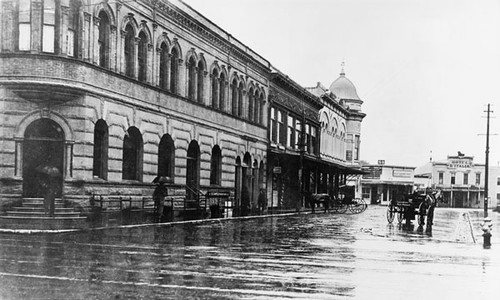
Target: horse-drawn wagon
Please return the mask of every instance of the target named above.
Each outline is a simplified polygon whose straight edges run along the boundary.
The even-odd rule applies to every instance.
[[[437,203],[437,199],[441,196],[439,191],[434,193],[421,193],[415,192],[405,196],[400,200],[391,200],[387,209],[387,220],[391,224],[396,216],[398,223],[402,223],[404,219],[408,225],[413,220],[417,219],[419,225],[424,225],[427,217],[427,224],[432,225],[434,214],[434,209]]]
[[[339,192],[338,196],[334,196],[332,197],[328,194],[312,194],[311,205],[312,210],[314,213],[316,205],[323,205],[325,212],[330,211],[337,213],[346,213],[347,211],[351,213],[360,213],[365,211],[367,207],[366,203],[363,199],[359,199],[355,198],[355,193],[354,186],[342,186],[339,188]]]

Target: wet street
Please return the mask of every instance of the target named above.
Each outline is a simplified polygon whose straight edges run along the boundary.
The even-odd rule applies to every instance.
[[[385,215],[386,207],[371,206],[362,214],[304,214],[295,216],[250,218],[241,220],[207,222],[194,224],[156,225],[54,234],[0,234],[0,299],[284,299],[496,299],[500,293],[500,230],[498,213],[491,213],[494,227],[491,249],[482,249],[481,211],[437,209],[433,228],[402,228],[396,224],[388,225]],[[463,218],[468,211],[472,227]]]

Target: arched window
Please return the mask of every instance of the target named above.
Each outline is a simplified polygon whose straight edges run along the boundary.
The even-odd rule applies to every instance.
[[[231,85],[232,104],[231,110],[233,115],[237,115],[238,111],[238,85],[236,79],[233,79],[233,81]]]
[[[135,35],[133,27],[129,24],[128,24],[125,29],[125,43],[124,47],[125,69],[125,74],[130,77],[134,77],[134,65],[135,43]]]
[[[219,109],[224,111],[225,109],[225,90],[226,85],[224,73],[222,71],[220,75],[219,86]]]
[[[148,44],[148,40],[147,35],[143,32],[145,31],[141,31],[139,34],[138,55],[138,64],[139,68],[138,73],[138,80],[143,82],[147,81],[147,64]]]
[[[249,121],[253,121],[254,107],[254,93],[253,88],[250,88],[248,95],[248,119]]]
[[[199,144],[193,140],[189,145],[187,153],[186,176],[186,195],[187,199],[197,199],[198,193],[200,174],[200,151]]]
[[[257,90],[256,89],[254,96],[254,122],[258,124],[260,124],[260,109],[261,103],[260,99],[261,95],[259,94]]]
[[[110,37],[110,21],[108,15],[104,10],[99,13],[99,33],[98,37],[99,57],[99,65],[106,68],[109,67]]]
[[[171,68],[170,73],[170,91],[173,93],[177,93],[178,71],[179,57],[179,53],[177,49],[173,48],[172,50],[170,68]]]
[[[142,165],[143,145],[143,141],[142,136],[139,130],[135,127],[130,127],[125,135],[123,143],[122,173],[122,178],[126,180],[141,180],[142,174]]]
[[[18,13],[18,50],[23,51],[29,51],[31,48],[31,0],[19,0]]]
[[[197,102],[199,103],[203,103],[204,81],[205,73],[204,75],[205,69],[203,62],[200,60],[199,64],[198,62],[197,75]]]
[[[168,89],[168,46],[163,42],[160,47],[160,55],[159,84],[162,89]]]
[[[210,184],[213,185],[219,185],[221,184],[221,180],[222,160],[221,151],[220,147],[217,145],[213,147],[212,152],[211,159],[210,180]]]
[[[242,82],[240,82],[238,89],[238,98],[237,109],[237,113],[238,117],[243,117],[243,103],[244,87]]]
[[[158,155],[158,176],[164,176],[169,177],[172,181],[174,173],[175,154],[175,150],[174,143],[170,135],[166,134],[160,140]]]
[[[188,62],[188,99],[193,100],[195,100],[196,90],[196,63],[194,58],[192,57],[191,56]]]
[[[43,0],[43,18],[42,41],[42,51],[45,52],[54,53],[55,49],[56,39],[55,41],[56,33],[56,4],[55,0]]]
[[[211,104],[213,108],[218,108],[218,102],[219,86],[219,82],[218,73],[217,69],[214,69],[211,75],[211,89],[212,87],[211,96]]]
[[[71,0],[69,13],[68,18],[67,44],[66,55],[74,57],[79,57],[79,43],[80,27],[81,29],[80,22],[80,10],[82,5],[80,0]]]
[[[107,123],[101,119],[96,122],[94,130],[94,138],[93,161],[93,176],[98,178],[107,179],[107,171],[108,149],[108,128]]]

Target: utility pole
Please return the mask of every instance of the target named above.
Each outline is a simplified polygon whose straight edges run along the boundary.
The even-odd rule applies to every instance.
[[[484,199],[484,222],[482,227],[483,235],[483,248],[489,249],[491,246],[491,232],[492,226],[491,219],[488,218],[488,199],[489,201],[488,192],[489,170],[489,129],[490,115],[493,111],[490,110],[490,104],[488,104],[487,109],[487,120],[486,139],[485,162],[485,185],[484,194],[485,192]]]

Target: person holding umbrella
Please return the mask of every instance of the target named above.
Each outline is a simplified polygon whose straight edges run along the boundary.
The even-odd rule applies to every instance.
[[[168,194],[168,191],[165,185],[166,182],[168,182],[168,178],[164,176],[157,176],[152,182],[157,184],[157,185],[153,193],[154,209],[155,216],[157,222],[161,222],[163,217],[164,209],[164,202],[165,198]]]
[[[51,217],[53,217],[55,212],[55,195],[57,190],[58,178],[62,175],[57,167],[45,165],[44,167],[40,166],[36,168],[37,171],[45,175],[46,184],[44,186],[44,210],[45,214],[47,214]]]

